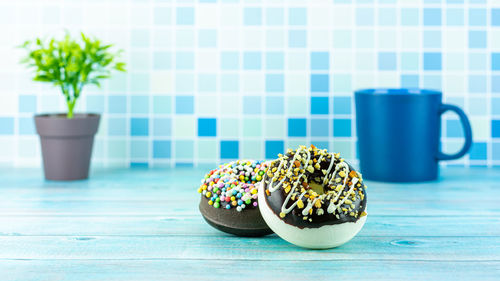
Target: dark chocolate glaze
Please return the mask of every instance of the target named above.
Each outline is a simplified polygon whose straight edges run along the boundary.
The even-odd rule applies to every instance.
[[[331,214],[327,212],[328,204],[324,204],[320,207],[325,211],[322,215],[316,215],[316,208],[313,208],[313,214],[308,216],[307,220],[303,220],[302,209],[296,207],[282,219],[285,223],[301,228],[318,228],[325,225],[333,225],[348,222],[356,222],[360,217],[355,217],[336,211]],[[259,202],[259,204],[267,204],[275,214],[279,217],[283,203],[288,195],[282,186],[279,189],[274,192],[270,192],[270,195],[265,194],[266,202]],[[333,157],[327,158],[324,157],[320,163],[321,170],[315,170],[312,174],[306,170],[305,174],[308,182],[315,181],[316,183],[320,183],[323,176],[321,169],[327,170]],[[358,195],[353,203],[355,207],[353,211],[357,211],[360,215],[366,208],[366,202],[367,198],[364,184],[360,178],[361,187],[356,188],[361,189],[364,195],[363,201]],[[336,166],[340,161],[339,159],[334,159],[335,163],[334,166],[327,177],[331,177]],[[264,190],[266,190],[270,180],[267,176],[262,184],[264,185]],[[274,167],[278,167],[280,161],[277,159],[269,169]],[[295,201],[290,200],[286,206],[287,208],[292,205]],[[307,207],[307,198],[303,197],[302,200]],[[347,162],[346,163],[351,171],[355,169]],[[290,161],[293,157],[289,152],[288,155]],[[318,159],[319,155],[313,157],[311,154],[311,159],[315,158]],[[324,190],[328,189],[328,186],[323,186]],[[313,221],[308,221],[310,217]],[[339,218],[336,217],[337,214]]]
[[[272,230],[267,225],[263,219],[258,208],[259,207],[250,207],[249,205],[239,213],[235,208],[228,209],[216,208],[208,204],[208,200],[205,196],[200,199],[199,209],[205,220],[213,227],[221,231],[239,236],[249,237],[264,236],[272,233]]]

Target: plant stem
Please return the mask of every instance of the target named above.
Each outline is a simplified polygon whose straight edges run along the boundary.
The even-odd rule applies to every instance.
[[[68,119],[72,119],[73,117],[73,111],[76,101],[76,99],[72,100],[74,101],[67,101],[68,110],[67,117]]]

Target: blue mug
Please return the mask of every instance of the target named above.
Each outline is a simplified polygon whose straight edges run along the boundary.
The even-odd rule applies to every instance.
[[[356,120],[360,169],[364,179],[391,182],[414,182],[435,180],[438,176],[438,161],[456,159],[462,157],[469,151],[472,141],[472,133],[469,121],[464,112],[457,106],[442,103],[442,95],[440,91],[420,89],[363,89],[355,92]],[[465,142],[461,150],[454,154],[446,154],[440,151],[441,114],[447,111],[454,111],[459,117],[464,130]]]

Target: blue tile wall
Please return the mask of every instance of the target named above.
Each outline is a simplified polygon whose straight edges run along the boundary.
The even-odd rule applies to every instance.
[[[56,3],[58,10],[50,0],[36,2],[43,16],[32,17],[32,0],[4,2],[2,8],[16,9],[16,23],[0,21],[0,38],[9,38],[2,45],[0,72],[0,164],[40,166],[40,152],[24,153],[15,144],[19,141],[38,142],[32,117],[34,113],[65,111],[65,103],[58,89],[30,81],[31,73],[18,65],[17,53],[7,52],[34,35],[46,37],[63,35],[65,29],[75,35],[82,30],[124,50],[128,73],[115,75],[100,88],[92,87],[85,88],[76,111],[101,113],[102,117],[93,158],[94,165],[147,167],[160,166],[191,166],[207,163],[213,164],[236,158],[273,158],[287,148],[302,144],[310,144],[340,152],[356,165],[356,146],[354,89],[370,87],[429,87],[443,90],[445,102],[460,105],[470,117],[474,135],[472,150],[466,157],[448,163],[455,165],[500,165],[500,4],[494,1],[434,0],[401,1],[397,0],[325,1],[320,5],[306,1],[291,3],[284,1],[133,1],[119,2],[107,0],[81,3],[65,1]],[[444,151],[456,149],[464,133],[455,114],[448,113],[443,116],[442,139]],[[84,11],[72,17],[63,16],[70,11]],[[106,17],[101,15],[113,15],[116,10],[120,16]]]

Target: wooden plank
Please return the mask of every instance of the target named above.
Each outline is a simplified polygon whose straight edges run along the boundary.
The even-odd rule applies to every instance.
[[[103,217],[0,217],[0,236],[118,236],[167,236],[172,235],[193,236],[224,236],[225,234],[214,229],[207,224],[199,214],[189,216],[176,216],[168,217],[164,216],[152,217],[135,216]],[[384,236],[403,236],[407,237],[422,236],[500,236],[500,217],[471,217],[467,216],[455,217],[410,217],[374,216],[370,215],[363,229],[358,235],[367,237]]]
[[[54,201],[50,200],[40,201],[3,201],[0,205],[0,216],[17,216],[36,215],[65,216],[72,215],[76,216],[95,215],[136,215],[171,216],[194,215],[199,213],[198,208],[199,196],[193,193],[193,197],[187,200],[175,199],[136,201],[119,201],[115,200],[109,201],[83,201],[79,200],[75,201]],[[474,204],[467,200],[461,201],[451,201],[440,199],[425,201],[404,202],[398,201],[383,201],[369,200],[368,207],[368,213],[373,215],[410,216],[495,216],[500,215],[500,206],[496,198],[487,198],[481,202]]]
[[[468,260],[485,261],[500,261],[500,237],[368,237],[358,236],[348,243],[338,248],[320,251],[311,251],[294,246],[274,235],[258,238],[245,238],[223,235],[210,237],[202,236],[169,236],[155,237],[117,236],[111,237],[67,236],[58,237],[50,236],[4,236],[0,241],[0,259],[177,259],[258,260],[302,260],[306,261],[319,260],[409,260],[432,261],[464,261]]]
[[[365,280],[498,280],[500,261],[484,262],[471,261],[457,262],[436,261],[432,262],[422,261],[357,261],[353,260],[319,261],[287,261],[253,260],[246,262],[226,260],[191,260],[42,260],[3,260],[0,264],[0,272],[2,272],[2,280],[31,280],[35,281],[48,280],[109,281],[178,280],[218,280],[231,279],[243,281],[249,280]]]

